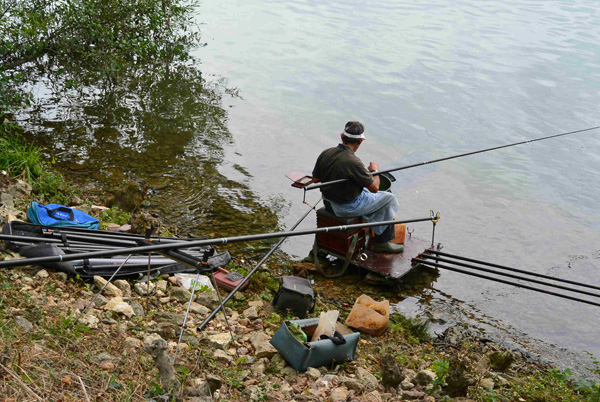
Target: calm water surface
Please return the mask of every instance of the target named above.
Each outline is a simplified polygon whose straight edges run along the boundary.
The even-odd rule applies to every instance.
[[[226,148],[220,173],[246,184],[264,199],[283,199],[288,205],[281,217],[288,227],[305,212],[301,191],[293,189],[284,175],[293,170],[310,171],[320,150],[336,144],[345,121],[356,118],[365,124],[367,139],[357,154],[366,162],[374,160],[384,167],[399,166],[522,140],[600,125],[600,82],[600,10],[594,1],[389,1],[353,2],[204,0],[198,16],[207,46],[198,51],[205,76],[226,77],[228,86],[239,89],[241,97],[224,99],[233,144]],[[600,284],[600,215],[597,210],[600,193],[600,131],[595,131],[398,172],[394,190],[401,204],[400,218],[427,217],[430,209],[442,211],[436,237],[448,252],[578,281]],[[445,271],[434,284],[435,294],[455,297],[503,325],[509,325],[530,336],[581,354],[585,349],[600,357],[598,308]],[[286,243],[285,251],[301,257],[307,254],[313,239],[294,238]],[[428,238],[430,226],[415,226],[416,233]],[[309,217],[302,227],[314,227],[314,219]],[[311,193],[308,198],[315,202],[319,194]]]

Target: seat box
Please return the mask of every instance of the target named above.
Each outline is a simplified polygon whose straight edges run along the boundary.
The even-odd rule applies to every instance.
[[[323,233],[316,233],[316,240],[318,247],[340,255],[345,256],[350,248],[354,235],[358,234],[357,242],[354,251],[355,254],[365,246],[366,237],[364,229],[348,229],[350,230],[334,231]],[[339,226],[364,223],[363,219],[359,217],[351,218],[346,218],[338,217],[329,212],[324,208],[320,208],[317,212],[317,228],[325,227]]]

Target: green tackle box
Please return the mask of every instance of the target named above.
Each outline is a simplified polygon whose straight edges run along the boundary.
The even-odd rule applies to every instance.
[[[353,360],[358,343],[360,333],[354,332],[344,335],[345,343],[340,345],[334,344],[332,340],[326,339],[313,342],[302,343],[293,336],[288,329],[288,325],[292,323],[298,324],[307,335],[309,339],[316,329],[319,322],[319,318],[309,318],[284,322],[276,332],[270,342],[296,371],[305,371],[310,367],[314,367],[329,366],[336,363]]]

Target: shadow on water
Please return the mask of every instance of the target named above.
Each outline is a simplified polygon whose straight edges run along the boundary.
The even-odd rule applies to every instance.
[[[119,192],[132,182],[142,182],[149,191],[144,207],[159,214],[167,224],[176,225],[182,234],[226,236],[276,230],[278,224],[277,211],[283,206],[277,201],[263,202],[244,184],[229,179],[218,171],[224,160],[224,148],[233,142],[227,127],[227,111],[221,106],[222,96],[236,96],[233,92],[219,84],[206,81],[197,66],[180,64],[144,71],[137,68],[116,80],[107,80],[95,87],[82,87],[68,91],[57,91],[50,75],[42,76],[35,85],[38,95],[35,106],[18,116],[19,123],[28,129],[34,142],[44,147],[49,158],[56,161],[56,168],[81,185],[86,191],[103,195]]]

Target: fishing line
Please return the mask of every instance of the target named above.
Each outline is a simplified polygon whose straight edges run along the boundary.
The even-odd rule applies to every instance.
[[[518,142],[470,152],[437,159],[433,160],[409,165],[395,168],[384,169],[373,173],[373,176],[380,175],[384,173],[388,173],[439,162],[477,154],[524,144],[570,135],[594,130],[599,129],[599,126],[578,130],[553,135],[532,139],[530,139]],[[351,180],[349,179],[339,179],[326,182],[312,184],[303,187],[304,192],[331,185],[341,183]]]

